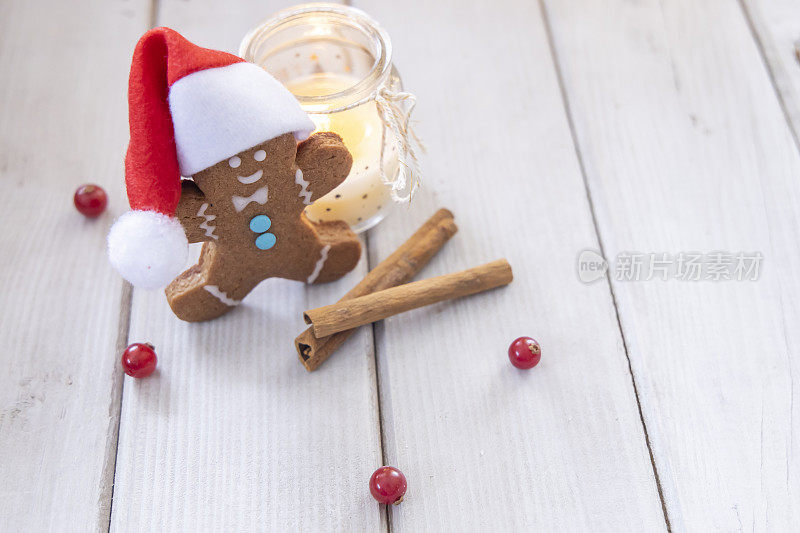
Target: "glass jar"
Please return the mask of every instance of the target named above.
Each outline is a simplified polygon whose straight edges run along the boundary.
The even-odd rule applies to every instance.
[[[332,131],[340,135],[353,157],[352,169],[346,180],[338,187],[306,208],[306,214],[312,221],[345,220],[356,233],[371,228],[384,218],[393,204],[391,183],[406,183],[407,164],[400,164],[399,151],[404,144],[385,125],[386,113],[382,114],[377,101],[381,94],[396,94],[402,91],[402,80],[392,64],[391,43],[387,34],[377,23],[360,10],[348,6],[329,4],[305,4],[278,12],[247,34],[241,44],[239,53],[241,57],[264,68],[291,91],[314,122],[318,131]]]

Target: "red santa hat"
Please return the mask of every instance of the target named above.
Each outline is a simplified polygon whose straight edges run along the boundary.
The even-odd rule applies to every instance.
[[[135,286],[149,289],[165,287],[186,265],[188,244],[181,223],[173,217],[180,198],[180,176],[189,176],[261,143],[291,131],[299,141],[305,138],[315,129],[313,123],[290,92],[263,69],[231,54],[196,46],[173,30],[161,27],[150,30],[140,39],[134,51],[129,81],[129,107],[130,141],[125,161],[126,186],[131,210],[116,221],[108,236],[109,257],[114,267]]]

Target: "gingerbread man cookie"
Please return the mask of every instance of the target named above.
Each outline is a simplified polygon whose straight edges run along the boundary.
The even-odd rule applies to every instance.
[[[347,176],[353,160],[337,134],[321,133],[308,137],[315,127],[292,94],[264,70],[228,53],[197,47],[169,28],[154,28],[141,38],[133,54],[129,85],[130,140],[125,165],[127,191],[132,210],[118,218],[108,237],[110,261],[131,284],[144,289],[165,288],[168,301],[178,318],[189,321],[206,321],[228,312],[264,278],[279,277],[311,283],[336,280],[354,267],[360,258],[360,243],[344,222],[311,223],[302,213],[305,207],[340,184]],[[188,242],[204,242],[199,263],[177,276],[186,267]]]
[[[349,173],[352,158],[339,137],[331,133],[317,133],[298,146],[291,134],[286,134],[244,151],[197,174],[190,180],[183,180],[181,197],[176,213],[185,229],[189,242],[204,242],[200,261],[173,281],[166,289],[168,303],[179,318],[189,321],[209,320],[223,314],[234,307],[263,279],[276,277],[314,283],[336,280],[354,268],[360,257],[360,242],[344,222],[313,223],[302,213],[305,207],[340,184]]]

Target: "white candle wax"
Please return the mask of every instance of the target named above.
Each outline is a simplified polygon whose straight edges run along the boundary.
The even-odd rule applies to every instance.
[[[316,125],[316,131],[330,131],[338,134],[353,157],[351,172],[342,184],[307,208],[306,215],[313,221],[345,220],[355,231],[367,229],[390,207],[392,202],[389,189],[381,180],[380,169],[380,159],[383,125],[373,101],[348,110],[329,114],[314,113],[326,109],[312,104],[303,106]],[[360,79],[339,74],[321,73],[287,83],[288,88],[294,95],[309,96],[326,96],[354,86]],[[398,161],[395,143],[388,141],[384,157],[386,174],[391,177],[397,170]]]

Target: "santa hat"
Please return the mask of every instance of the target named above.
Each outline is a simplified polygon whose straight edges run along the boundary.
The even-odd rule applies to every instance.
[[[291,132],[299,140],[306,138],[314,128],[313,123],[290,92],[263,69],[231,54],[196,46],[170,28],[155,28],[144,34],[135,48],[129,79],[129,107],[130,141],[125,161],[126,185],[131,211],[117,219],[108,236],[109,257],[114,267],[135,286],[150,289],[164,287],[186,266],[188,243],[181,224],[174,216],[180,197],[180,176],[189,176],[272,138]]]

